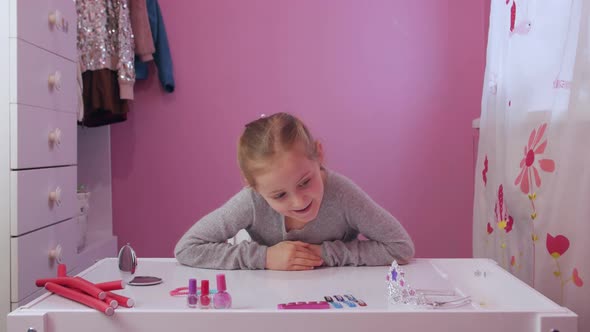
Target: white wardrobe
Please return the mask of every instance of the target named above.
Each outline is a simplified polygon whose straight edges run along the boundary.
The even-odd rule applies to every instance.
[[[36,287],[34,281],[38,278],[55,276],[58,262],[67,264],[69,274],[75,274],[86,268],[102,257],[114,256],[116,252],[116,239],[112,233],[110,154],[109,131],[107,127],[95,129],[77,128],[78,98],[76,32],[76,4],[71,0],[2,0],[0,4],[0,100],[0,331],[6,330],[6,316],[8,312],[42,294],[43,290]],[[78,218],[80,211],[76,192],[79,184],[84,185],[91,193],[85,246],[80,246],[83,228]]]

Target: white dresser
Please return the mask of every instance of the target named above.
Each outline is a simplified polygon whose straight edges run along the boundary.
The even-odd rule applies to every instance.
[[[112,236],[112,225],[93,227],[102,233],[89,235],[89,243],[84,250],[77,249],[79,230],[77,219],[79,209],[76,193],[78,183],[77,120],[78,90],[77,83],[76,12],[74,0],[2,0],[0,6],[0,69],[0,175],[0,331],[6,330],[6,313],[42,294],[33,282],[38,278],[55,276],[58,262],[66,263],[69,273],[76,273],[93,264],[99,258],[115,254],[116,238]]]

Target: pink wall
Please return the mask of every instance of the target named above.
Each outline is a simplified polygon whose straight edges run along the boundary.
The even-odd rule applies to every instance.
[[[308,123],[317,138],[323,141],[329,167],[350,177],[403,223],[414,239],[419,257],[467,257],[471,255],[471,231],[473,188],[471,120],[479,115],[485,48],[485,13],[489,0],[405,1],[383,0],[264,0],[234,1],[230,0],[168,1],[160,0],[173,55],[177,87],[173,94],[164,94],[155,78],[136,84],[136,99],[129,121],[112,126],[112,154],[114,231],[122,244],[130,241],[140,256],[172,256],[175,243],[185,230],[207,212],[219,206],[241,187],[235,156],[235,142],[245,123],[264,113],[287,111],[298,115]]]

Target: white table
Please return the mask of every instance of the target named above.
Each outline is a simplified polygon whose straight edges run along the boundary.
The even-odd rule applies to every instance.
[[[283,332],[298,331],[459,331],[539,331],[548,332],[553,329],[563,332],[577,331],[577,316],[569,310],[556,304],[508,273],[491,260],[481,259],[418,259],[403,267],[408,281],[415,288],[453,290],[458,294],[471,295],[473,303],[454,309],[438,309],[418,308],[401,304],[389,304],[385,281],[389,267],[357,267],[323,268],[312,271],[288,272],[256,270],[225,271],[228,290],[233,297],[232,309],[215,310],[188,309],[185,297],[171,297],[169,290],[187,285],[188,278],[208,279],[214,289],[217,270],[197,269],[179,265],[173,258],[141,258],[135,275],[154,275],[165,279],[162,284],[154,286],[130,286],[119,292],[134,299],[136,303],[134,308],[117,308],[114,315],[109,317],[99,312],[56,295],[46,294],[8,314],[8,330],[24,332],[33,327],[36,332],[101,331],[257,331],[279,330]],[[367,307],[319,310],[277,310],[277,303],[322,300],[324,295],[351,294],[367,303]],[[108,258],[98,262],[79,275],[93,282],[103,282],[120,278],[116,259]]]

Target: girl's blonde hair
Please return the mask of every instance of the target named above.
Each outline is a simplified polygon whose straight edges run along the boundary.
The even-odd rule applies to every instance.
[[[270,116],[263,117],[247,124],[239,140],[237,152],[238,163],[243,176],[250,186],[255,187],[254,176],[256,172],[261,170],[260,162],[264,162],[273,158],[276,154],[289,151],[294,147],[296,143],[300,143],[303,147],[306,155],[310,160],[319,160],[320,153],[317,145],[308,129],[301,120],[290,114],[286,113],[277,113]]]

